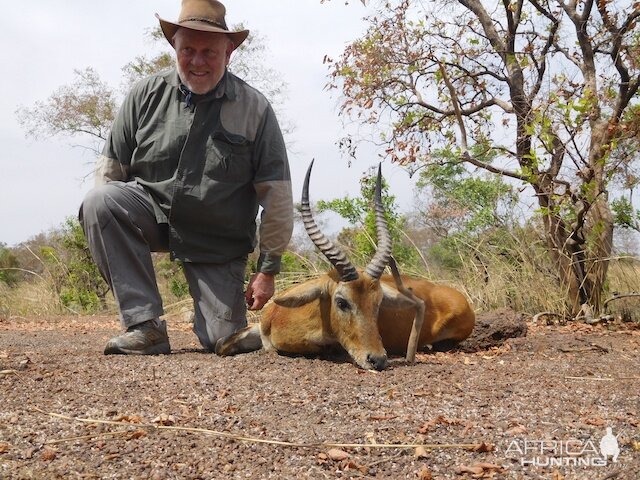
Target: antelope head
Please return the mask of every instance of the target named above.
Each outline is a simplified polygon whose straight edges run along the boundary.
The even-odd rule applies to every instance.
[[[375,195],[375,206],[378,247],[374,257],[363,271],[356,270],[345,254],[330,241],[320,230],[313,218],[309,203],[309,182],[313,161],[309,166],[304,182],[301,205],[301,211],[305,229],[313,242],[334,267],[331,272],[316,279],[295,287],[273,301],[280,306],[296,308],[318,300],[323,331],[330,332],[330,341],[338,342],[361,368],[383,370],[387,365],[387,355],[381,339],[377,324],[379,309],[384,296],[380,281],[380,277],[391,256],[391,241],[384,215],[381,197],[381,172],[379,167]]]

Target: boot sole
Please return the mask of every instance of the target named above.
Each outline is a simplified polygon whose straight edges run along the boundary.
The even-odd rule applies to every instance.
[[[105,355],[121,354],[126,355],[166,355],[171,353],[170,344],[167,342],[159,344],[150,346],[143,349],[128,349],[119,347],[115,345],[107,345],[104,351]]]

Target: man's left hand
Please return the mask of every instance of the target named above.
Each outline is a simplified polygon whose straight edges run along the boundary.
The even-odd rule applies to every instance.
[[[246,300],[249,310],[260,310],[274,294],[275,290],[275,275],[267,273],[258,272],[251,277],[245,295]]]

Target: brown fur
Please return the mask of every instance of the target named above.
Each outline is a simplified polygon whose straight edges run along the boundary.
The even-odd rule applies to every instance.
[[[327,274],[288,289],[265,308],[260,323],[260,335],[264,349],[296,354],[318,354],[333,345],[340,344],[362,368],[385,369],[387,352],[394,354],[405,354],[415,311],[398,292],[391,276],[383,275],[380,280],[376,280],[361,272],[358,279],[348,282],[340,282],[338,274],[333,270]],[[475,324],[475,315],[465,297],[457,290],[426,281],[402,276],[403,283],[425,302],[425,315],[418,344],[419,348],[445,340],[461,341],[469,336]],[[218,342],[215,351],[223,356],[253,350],[239,346],[242,339],[257,334],[257,330],[249,327]],[[340,306],[349,305],[346,310]]]

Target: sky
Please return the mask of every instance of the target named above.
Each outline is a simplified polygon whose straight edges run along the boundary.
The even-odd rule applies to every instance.
[[[122,79],[122,67],[137,56],[148,53],[153,47],[145,36],[146,32],[157,25],[155,13],[168,20],[177,20],[180,8],[180,0],[148,0],[96,2],[84,0],[32,0],[28,2],[5,2],[0,20],[0,60],[6,72],[1,76],[0,117],[0,242],[12,246],[58,226],[69,216],[75,216],[83,197],[94,183],[86,178],[96,156],[81,145],[81,139],[61,138],[28,139],[17,120],[16,111],[44,100],[59,87],[72,82],[74,69],[94,68],[103,80],[118,88]],[[345,130],[338,114],[339,96],[325,90],[328,70],[323,61],[325,54],[336,59],[348,43],[362,35],[366,26],[362,18],[374,12],[359,1],[334,0],[321,4],[319,0],[281,0],[274,2],[259,0],[227,0],[227,24],[243,23],[246,28],[258,31],[268,45],[267,63],[280,73],[288,85],[287,98],[283,106],[283,116],[296,127],[287,140],[293,147],[289,154],[295,200],[299,197],[305,171],[312,158],[316,159],[311,186],[311,201],[358,195],[360,175],[380,160],[374,150],[360,156],[350,165],[336,144]],[[405,171],[387,161],[383,165],[383,173],[401,209],[409,209],[413,200],[413,182]]]

